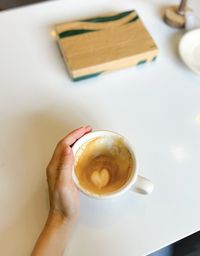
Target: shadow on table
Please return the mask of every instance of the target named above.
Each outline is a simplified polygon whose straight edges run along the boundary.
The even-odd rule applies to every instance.
[[[199,256],[200,254],[200,232],[198,232],[181,240],[177,242],[158,251],[147,256]]]
[[[36,3],[47,1],[50,1],[48,0],[0,0],[0,11],[3,10],[1,11],[8,9],[17,7],[31,4]]]

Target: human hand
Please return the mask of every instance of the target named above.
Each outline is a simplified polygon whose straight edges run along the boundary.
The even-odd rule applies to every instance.
[[[91,132],[92,128],[89,126],[85,126],[87,127],[82,127],[73,131],[61,140],[57,145],[49,164],[47,168],[47,180],[49,189],[50,205],[50,214],[57,215],[62,218],[72,221],[75,220],[79,212],[79,192],[74,183],[72,179],[71,173],[72,171],[72,167],[74,163],[74,158],[71,146],[80,138],[87,133]]]

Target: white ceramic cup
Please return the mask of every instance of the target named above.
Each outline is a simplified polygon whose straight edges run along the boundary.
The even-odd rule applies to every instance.
[[[125,138],[121,135],[114,132],[108,131],[95,131],[85,135],[81,138],[74,144],[72,148],[75,158],[75,164],[76,162],[76,155],[78,151],[82,148],[84,144],[98,137],[110,137],[119,138],[123,139],[124,144],[128,149],[132,156],[132,157],[135,161],[135,165],[133,168],[132,173],[129,179],[126,183],[126,184],[116,191],[113,192],[108,194],[101,195],[93,193],[89,191],[85,188],[81,186],[75,172],[75,171],[74,167],[72,171],[72,176],[73,180],[80,191],[81,191],[88,196],[93,198],[102,199],[112,198],[117,197],[123,194],[127,191],[129,190],[137,192],[145,195],[150,194],[153,190],[153,183],[149,180],[143,177],[138,175],[138,162],[135,153],[130,145]]]

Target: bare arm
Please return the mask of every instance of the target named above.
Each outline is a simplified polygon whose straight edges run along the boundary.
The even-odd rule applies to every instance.
[[[79,211],[79,193],[73,182],[71,175],[72,166],[74,162],[74,159],[72,151],[71,146],[77,140],[85,134],[91,131],[91,126],[86,126],[88,127],[80,128],[72,132],[60,141],[57,146],[50,162],[47,168],[47,177],[49,189],[50,207],[49,215],[43,230],[37,241],[34,249],[31,256],[62,256],[66,248],[67,243],[74,225],[76,221]]]

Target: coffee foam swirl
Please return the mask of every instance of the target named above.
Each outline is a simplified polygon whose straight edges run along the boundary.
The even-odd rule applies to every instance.
[[[134,162],[131,155],[122,138],[116,137],[108,137],[98,137],[89,141],[83,145],[76,155],[75,162],[75,172],[81,186],[87,190],[93,193],[98,194],[105,194],[113,192],[120,189],[129,179],[133,168]]]

